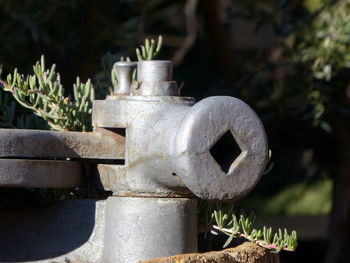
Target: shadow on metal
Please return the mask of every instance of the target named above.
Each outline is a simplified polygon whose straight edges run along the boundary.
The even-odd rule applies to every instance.
[[[92,244],[98,240],[90,240],[95,227],[96,200],[78,200],[74,201],[62,201],[50,206],[38,209],[15,211],[4,211],[0,212],[0,262],[29,262],[55,258],[63,255],[67,255],[70,252],[79,248],[89,250],[89,247],[83,245],[87,243],[94,247]],[[91,250],[85,252],[98,254],[99,253]]]

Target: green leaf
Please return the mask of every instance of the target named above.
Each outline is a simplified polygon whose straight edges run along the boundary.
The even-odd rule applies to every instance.
[[[234,236],[235,235],[231,234],[224,244],[223,247],[224,248],[226,248],[232,241],[234,237]]]

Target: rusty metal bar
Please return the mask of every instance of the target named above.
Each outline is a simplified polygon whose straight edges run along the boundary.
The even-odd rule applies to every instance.
[[[55,158],[80,158],[103,159],[124,159],[125,137],[109,130],[101,128],[97,128],[95,132],[79,132],[57,131],[26,130],[8,129],[0,129],[0,158]]]
[[[81,163],[76,161],[40,160],[14,159],[0,159],[0,187],[26,187],[49,188],[65,188],[79,186],[80,184],[83,173],[83,169]]]

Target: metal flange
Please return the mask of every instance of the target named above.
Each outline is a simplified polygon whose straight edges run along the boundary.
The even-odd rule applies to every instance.
[[[234,200],[242,197],[248,193],[258,182],[263,172],[266,163],[268,150],[267,140],[263,125],[258,117],[252,109],[245,103],[237,98],[221,96],[222,97],[211,97],[203,100],[194,105],[189,111],[178,129],[175,143],[174,156],[177,160],[178,174],[184,182],[187,187],[197,196],[204,199]],[[222,135],[229,130],[241,149],[240,155],[232,162],[228,173],[224,172],[220,165],[216,161],[209,151]]]

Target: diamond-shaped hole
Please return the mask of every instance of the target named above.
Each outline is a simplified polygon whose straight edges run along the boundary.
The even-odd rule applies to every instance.
[[[224,133],[220,139],[211,147],[210,152],[213,157],[220,166],[222,170],[226,173],[228,173],[230,168],[230,167],[234,161],[241,153],[242,152],[240,148],[232,134],[230,130],[228,130],[228,131]]]

